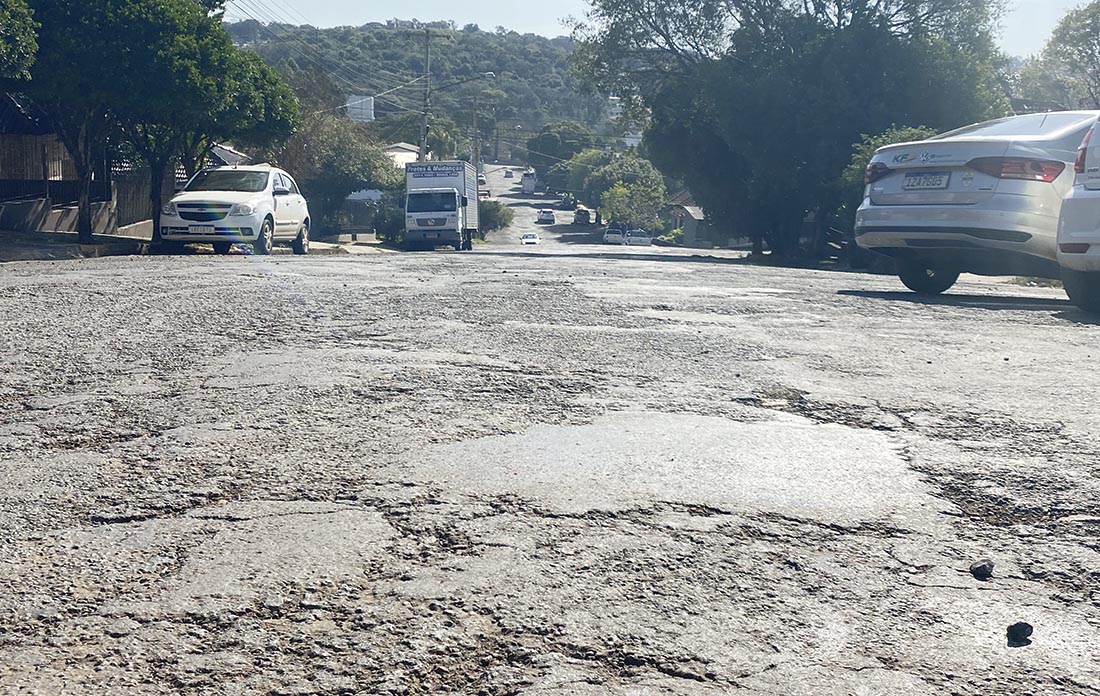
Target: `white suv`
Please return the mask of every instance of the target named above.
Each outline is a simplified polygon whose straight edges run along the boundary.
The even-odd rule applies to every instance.
[[[256,254],[269,255],[276,241],[290,242],[296,254],[308,254],[310,219],[307,204],[293,178],[283,170],[267,165],[251,166],[217,167],[200,170],[163,208],[160,215],[162,239],[169,243],[203,242],[212,244],[218,254],[227,254],[234,243],[250,242]]]

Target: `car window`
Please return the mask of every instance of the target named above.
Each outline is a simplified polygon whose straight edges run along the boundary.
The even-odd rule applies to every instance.
[[[1096,121],[1096,115],[1077,113],[1043,113],[1009,117],[971,125],[941,134],[930,139],[937,140],[963,136],[1000,136],[1004,137],[1011,136],[1045,135]]]
[[[197,173],[183,190],[188,191],[224,191],[247,192],[260,192],[266,189],[270,176],[269,172],[229,170],[204,170]]]
[[[298,195],[301,193],[295,182],[288,174],[283,173],[282,177],[287,186],[293,194]]]

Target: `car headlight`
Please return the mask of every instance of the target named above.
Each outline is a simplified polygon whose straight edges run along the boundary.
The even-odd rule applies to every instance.
[[[248,203],[235,204],[230,210],[228,215],[233,216],[248,216],[253,215],[256,211],[256,206]]]
[[[449,225],[453,225],[457,224],[457,217],[448,217],[447,220],[447,224]]]
[[[178,214],[177,209],[175,203],[170,201],[164,205],[161,211],[163,215],[170,216],[177,216]]]
[[[410,226],[415,224],[415,218],[409,215],[406,219],[406,224]]]

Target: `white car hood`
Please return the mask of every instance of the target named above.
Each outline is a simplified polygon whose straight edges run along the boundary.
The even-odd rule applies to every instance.
[[[251,202],[265,199],[265,193],[225,191],[195,191],[193,192],[180,192],[171,199],[172,203],[191,202],[212,202],[234,204]]]

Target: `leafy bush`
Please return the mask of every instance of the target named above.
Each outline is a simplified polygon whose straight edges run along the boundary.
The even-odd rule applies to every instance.
[[[479,234],[483,238],[486,233],[503,229],[511,225],[514,220],[515,214],[511,208],[498,201],[482,201],[480,204],[480,227]]]

